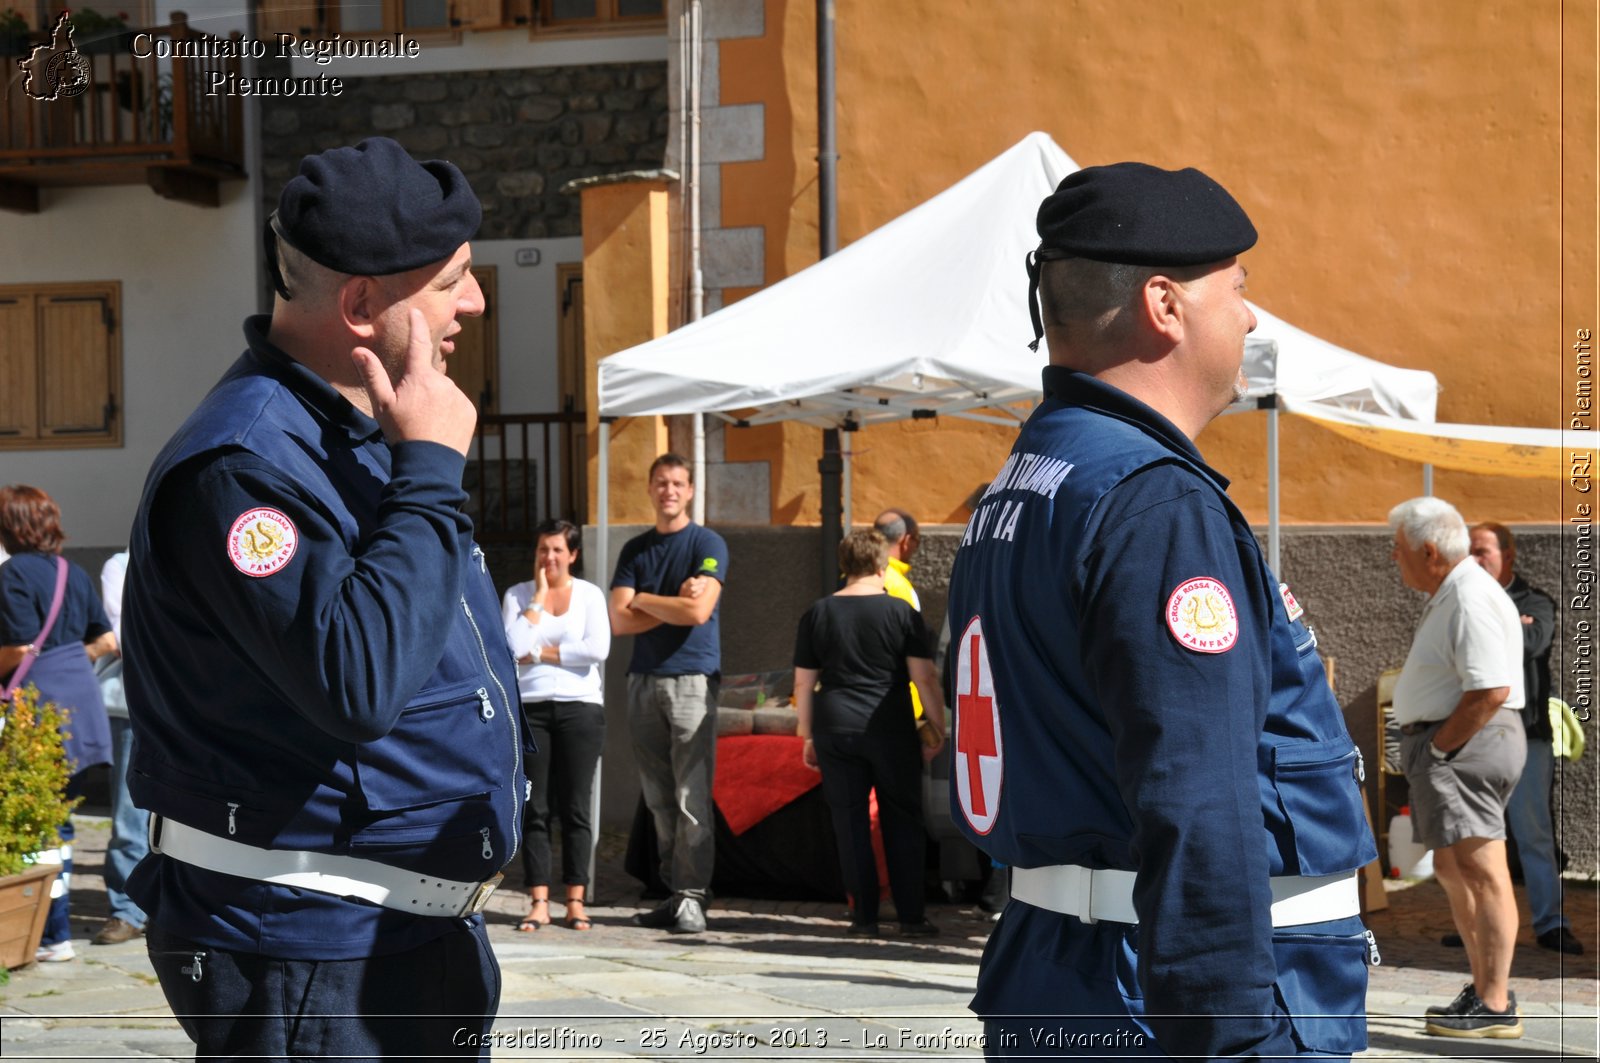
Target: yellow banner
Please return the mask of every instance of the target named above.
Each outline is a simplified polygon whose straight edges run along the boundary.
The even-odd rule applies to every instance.
[[[1399,429],[1349,423],[1295,411],[1321,427],[1372,449],[1420,464],[1431,464],[1438,468],[1489,475],[1543,479],[1566,479],[1573,474],[1574,454],[1583,465],[1585,475],[1594,458],[1594,444],[1578,448],[1478,439],[1446,434],[1451,426],[1444,425]]]

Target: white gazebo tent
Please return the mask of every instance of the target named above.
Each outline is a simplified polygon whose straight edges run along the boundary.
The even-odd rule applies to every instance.
[[[1032,219],[1036,205],[1078,166],[1048,135],[1036,132],[940,194],[805,270],[677,331],[605,358],[599,364],[599,551],[607,557],[609,418],[708,412],[740,425],[795,420],[831,429],[937,415],[1017,425],[1039,395],[1044,354],[1031,351],[1024,258],[1038,244]],[[1277,564],[1277,399],[1411,420],[1432,421],[1438,385],[1431,373],[1390,367],[1323,341],[1257,309],[1260,325],[1247,341],[1245,370],[1251,386],[1248,407],[1269,410],[1269,553]],[[849,523],[849,464],[845,465],[845,520]]]

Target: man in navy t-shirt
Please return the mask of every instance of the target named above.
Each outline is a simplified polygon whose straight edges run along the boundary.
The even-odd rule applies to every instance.
[[[609,595],[613,634],[635,636],[628,672],[628,717],[644,799],[653,816],[660,856],[661,877],[673,892],[659,908],[634,916],[638,925],[687,933],[703,932],[714,860],[714,816],[712,798],[720,670],[719,603],[728,563],[728,549],[721,536],[692,522],[688,510],[695,489],[686,460],[671,452],[658,457],[650,468],[648,491],[656,516],[655,527],[630,540],[622,549]]]

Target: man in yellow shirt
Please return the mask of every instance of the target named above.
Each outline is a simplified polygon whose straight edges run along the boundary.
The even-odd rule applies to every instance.
[[[915,518],[903,510],[891,508],[881,513],[874,522],[874,527],[888,540],[890,549],[889,568],[885,576],[885,590],[892,596],[902,599],[920,612],[920,600],[907,575],[913,557],[920,545],[920,532]]]
[[[897,508],[889,508],[879,514],[873,525],[889,543],[888,568],[885,573],[884,590],[890,595],[905,601],[920,613],[920,600],[908,576],[912,558],[920,545],[920,531],[916,520],[910,513]],[[911,697],[915,717],[920,720],[923,716],[923,707],[914,684],[911,684]]]

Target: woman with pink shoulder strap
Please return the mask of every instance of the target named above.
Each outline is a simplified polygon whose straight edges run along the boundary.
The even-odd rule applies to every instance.
[[[0,568],[0,678],[4,679],[3,700],[8,703],[14,690],[30,683],[38,689],[41,701],[52,702],[67,713],[66,750],[72,775],[67,791],[70,796],[81,786],[87,769],[111,761],[109,725],[92,666],[93,659],[116,648],[116,641],[90,575],[59,556],[65,536],[61,529],[59,508],[49,495],[34,486],[15,485],[0,488],[0,544],[11,556]],[[73,829],[70,820],[61,827],[62,846],[39,857],[41,862],[61,862],[64,871],[52,888],[53,902],[37,959],[50,963],[74,958],[68,914]]]

